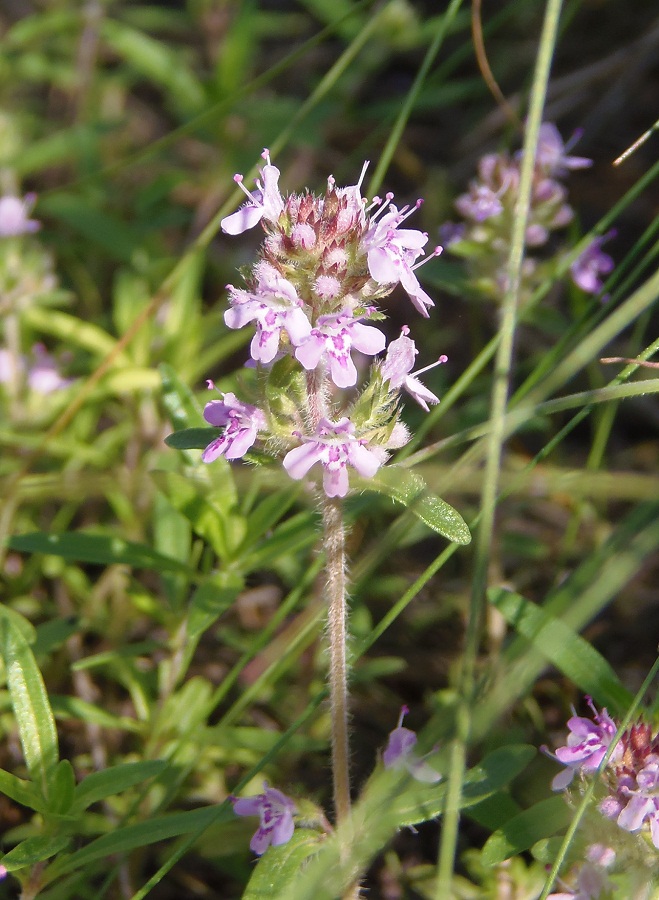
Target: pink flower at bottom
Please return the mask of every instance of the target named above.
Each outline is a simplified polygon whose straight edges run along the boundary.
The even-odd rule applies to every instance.
[[[435,783],[441,780],[442,775],[415,754],[414,749],[417,742],[417,736],[415,732],[402,726],[403,719],[409,710],[407,706],[402,706],[397,726],[390,734],[387,746],[384,751],[382,756],[384,767],[388,769],[397,769],[404,768],[418,781],[429,783]]]
[[[267,424],[264,413],[256,407],[242,402],[232,393],[225,393],[222,400],[213,400],[206,404],[203,415],[209,424],[224,428],[223,433],[206,447],[202,454],[202,461],[209,464],[222,455],[231,460],[241,458],[254,443],[259,430],[264,430]]]
[[[263,854],[270,845],[279,846],[289,842],[294,832],[294,826],[293,815],[297,810],[295,803],[278,789],[268,787],[264,782],[264,792],[253,797],[245,798],[230,798],[235,813],[239,816],[260,816],[260,825],[250,841],[250,849],[259,856]]]
[[[294,480],[301,480],[318,461],[324,466],[323,487],[328,497],[344,497],[349,489],[347,466],[353,466],[362,477],[372,477],[383,462],[383,457],[365,446],[366,442],[354,436],[355,426],[346,416],[335,422],[323,418],[319,421],[316,434],[312,437],[299,436],[303,444],[289,451],[283,461],[284,468]]]
[[[37,196],[32,194],[26,196],[24,200],[11,196],[0,197],[0,237],[13,237],[37,231],[41,226],[37,220],[29,219],[29,212]]]

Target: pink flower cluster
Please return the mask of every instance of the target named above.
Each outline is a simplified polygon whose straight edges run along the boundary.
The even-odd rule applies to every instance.
[[[505,286],[505,273],[518,197],[522,155],[521,151],[512,156],[506,153],[488,154],[481,159],[477,178],[471,181],[468,192],[457,198],[455,206],[465,221],[459,224],[447,223],[443,228],[451,252],[467,258],[472,281],[480,290],[494,297],[499,296]],[[526,237],[527,247],[532,249],[546,246],[553,232],[564,228],[574,219],[574,212],[568,201],[567,190],[562,181],[571,171],[590,167],[591,159],[569,155],[569,145],[565,145],[555,125],[544,122],[540,127]],[[574,283],[588,293],[598,293],[603,285],[599,276],[613,271],[613,259],[600,251],[604,238],[597,238],[571,266],[571,275]],[[547,262],[527,252],[522,275],[524,289],[528,295],[547,274]]]
[[[622,734],[601,774],[602,781],[607,793],[598,806],[600,813],[626,831],[633,833],[647,832],[655,848],[659,849],[659,733],[653,736],[651,727],[646,723],[638,722]],[[586,699],[593,712],[593,720],[575,715],[567,722],[570,730],[566,746],[557,748],[555,758],[566,766],[566,770],[555,777],[552,786],[554,790],[562,790],[570,784],[576,771],[587,777],[597,772],[619,727],[604,708],[600,713],[589,698]]]
[[[280,173],[264,150],[264,163],[254,191],[245,189],[241,175],[234,177],[248,198],[240,209],[222,220],[222,230],[234,236],[260,224],[265,235],[259,258],[242,287],[227,285],[229,306],[223,319],[229,328],[255,327],[250,347],[251,365],[258,367],[261,395],[254,404],[243,403],[231,392],[207,404],[203,415],[209,424],[222,428],[222,433],[202,452],[203,462],[211,462],[221,455],[231,460],[243,457],[258,440],[269,452],[285,452],[282,465],[293,479],[301,480],[317,462],[323,467],[323,488],[329,497],[344,497],[349,488],[348,467],[363,477],[372,477],[388,456],[388,451],[405,443],[409,436],[399,420],[398,397],[403,388],[426,410],[439,400],[412,371],[417,351],[407,326],[388,348],[385,334],[375,323],[384,317],[375,306],[400,283],[417,311],[426,318],[434,303],[417,280],[416,269],[442,250],[438,247],[424,257],[428,234],[402,226],[421,204],[397,209],[391,193],[368,204],[361,196],[361,177],[358,184],[339,189],[330,176],[324,196],[307,193],[282,196],[279,189]],[[360,377],[357,353],[374,359],[367,388],[361,393],[356,389]],[[277,382],[279,400],[268,386]]]

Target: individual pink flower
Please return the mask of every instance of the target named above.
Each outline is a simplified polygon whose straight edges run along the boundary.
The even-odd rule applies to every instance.
[[[349,485],[347,466],[353,467],[363,477],[372,477],[383,462],[383,456],[365,446],[366,442],[354,436],[355,426],[346,416],[335,422],[323,418],[319,421],[316,434],[312,437],[300,436],[302,445],[289,451],[283,461],[284,468],[294,480],[301,480],[315,464],[320,462],[324,468],[323,487],[328,497],[342,497],[346,495]]]
[[[224,232],[231,235],[237,235],[255,226],[263,219],[273,223],[277,221],[284,207],[284,202],[278,187],[280,172],[270,161],[269,151],[265,149],[262,154],[262,158],[266,161],[266,165],[260,170],[263,181],[256,180],[257,190],[250,192],[242,183],[242,176],[238,174],[234,175],[234,180],[241,188],[248,197],[248,202],[234,213],[222,219],[221,226]]]
[[[201,456],[203,462],[210,463],[222,455],[231,460],[243,457],[256,440],[258,431],[266,429],[267,423],[264,413],[256,407],[242,402],[232,393],[226,392],[221,400],[213,400],[206,404],[203,414],[205,419],[209,424],[223,428],[223,433],[206,447]],[[212,387],[211,381],[208,387]]]
[[[471,187],[469,192],[458,197],[455,202],[456,209],[465,217],[479,223],[499,214],[504,210],[500,199],[500,195],[487,185],[474,183]]]
[[[253,797],[245,798],[238,798],[230,797],[234,812],[239,816],[260,816],[260,825],[250,841],[250,849],[259,856],[263,854],[270,845],[279,846],[289,842],[294,832],[293,814],[298,811],[295,803],[279,790],[270,787],[264,782],[264,792]]]
[[[279,348],[282,330],[286,332],[291,343],[296,346],[303,342],[311,333],[311,324],[302,308],[302,302],[298,297],[292,284],[286,279],[269,263],[262,261],[256,268],[256,287],[251,291],[238,289],[228,284],[231,307],[223,315],[228,328],[239,329],[251,321],[256,321],[256,333],[252,341],[250,350],[252,359],[265,365],[273,361]]]
[[[73,383],[73,379],[63,377],[56,359],[47,350],[43,344],[37,343],[32,348],[33,361],[28,361],[27,372],[27,379],[29,387],[36,392],[45,395],[52,393],[67,387]]]
[[[402,387],[428,412],[429,408],[428,404],[438,404],[440,399],[421,383],[417,376],[439,364],[446,362],[448,358],[444,355],[440,356],[436,362],[414,374],[410,374],[418,351],[415,346],[415,342],[407,336],[410,330],[408,326],[403,326],[400,337],[389,344],[385,360],[382,366],[382,376],[384,380],[389,382],[390,390],[396,390]]]
[[[614,259],[600,249],[603,244],[616,234],[615,229],[605,235],[596,237],[572,264],[570,268],[571,276],[575,284],[587,293],[597,294],[603,288],[603,282],[600,276],[610,274],[614,267]]]
[[[580,865],[576,878],[577,884],[575,889],[548,895],[547,900],[599,900],[602,892],[611,890],[612,886],[605,870],[611,867],[615,862],[616,854],[613,849],[601,844],[593,844],[588,849],[586,854],[587,860]]]
[[[386,342],[385,334],[373,326],[362,324],[361,317],[353,317],[351,310],[345,310],[339,313],[319,317],[317,324],[303,343],[296,348],[295,356],[307,370],[315,369],[323,358],[328,361],[330,376],[336,387],[345,388],[355,385],[357,378],[357,370],[350,354],[353,348],[367,355],[375,355],[384,349]]]
[[[568,171],[590,167],[593,161],[583,157],[569,156],[565,153],[573,146],[581,135],[581,131],[577,131],[571,140],[565,145],[556,126],[552,123],[546,122],[541,125],[539,130],[536,157],[536,164],[545,172],[551,176],[562,177],[566,175]]]
[[[366,231],[362,239],[362,248],[367,254],[368,268],[371,276],[378,284],[387,285],[400,283],[406,291],[416,309],[425,317],[429,317],[428,308],[435,305],[427,293],[422,289],[414,273],[419,264],[414,263],[422,253],[428,238],[428,234],[417,230],[399,228],[402,222],[420,206],[421,200],[411,209],[405,207],[399,211],[392,203],[388,205],[389,212],[382,214],[383,210],[387,208],[378,198],[372,202],[381,204],[380,210],[371,217]],[[432,255],[438,255],[441,251],[441,247],[436,247]],[[389,200],[394,195],[388,194],[385,199]]]
[[[630,795],[629,801],[620,812],[617,817],[617,824],[622,828],[632,833],[640,830],[646,822],[649,826],[652,840],[655,847],[659,850],[659,760],[655,757],[642,769],[636,775],[636,789],[621,787],[621,793]]]
[[[17,359],[6,349],[0,349],[0,383],[10,383],[25,379],[29,388],[36,393],[46,395],[65,388],[73,383],[73,379],[66,378],[61,374],[58,362],[47,350],[43,344],[37,343],[32,347],[31,356],[19,355]]]
[[[0,237],[13,237],[37,231],[41,226],[38,221],[29,219],[29,213],[36,198],[34,194],[29,194],[22,200],[14,196],[5,196],[0,199]]]
[[[557,748],[555,758],[567,767],[565,771],[558,774],[552,781],[552,789],[556,791],[565,789],[570,783],[576,771],[591,773],[597,770],[617,730],[617,726],[604,707],[599,713],[589,696],[587,702],[593,712],[594,721],[576,715],[570,718],[567,723],[570,730],[566,746]],[[612,763],[621,755],[621,745],[618,744],[614,750]]]
[[[443,777],[413,751],[417,742],[417,736],[415,732],[402,726],[403,719],[410,710],[404,704],[401,708],[397,726],[389,735],[388,743],[383,753],[383,764],[386,769],[405,769],[417,780],[427,783],[436,783]]]

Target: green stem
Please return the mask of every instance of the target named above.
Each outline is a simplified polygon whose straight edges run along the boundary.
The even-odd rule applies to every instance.
[[[489,565],[500,469],[505,437],[505,423],[525,242],[534,173],[534,160],[553,52],[556,40],[562,0],[548,0],[532,86],[521,168],[519,191],[507,270],[507,288],[503,300],[500,340],[495,363],[494,380],[491,397],[490,430],[481,505],[481,520],[477,536],[469,616],[459,688],[460,701],[456,713],[456,735],[451,751],[451,759],[439,856],[436,889],[436,900],[444,900],[452,895],[452,884],[468,744],[471,732],[472,707],[475,700],[475,674]]]

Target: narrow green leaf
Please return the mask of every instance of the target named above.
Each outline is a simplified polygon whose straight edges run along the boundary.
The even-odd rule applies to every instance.
[[[244,580],[235,573],[218,573],[200,586],[194,594],[191,602],[187,625],[187,633],[190,640],[195,641],[231,606],[244,586]]]
[[[19,629],[15,627],[10,619],[3,617],[0,621],[0,645],[5,664],[8,687],[25,759],[32,780],[47,798],[49,777],[57,765],[59,756],[57,735],[54,719],[41,673],[30,648]]]
[[[67,847],[71,839],[66,833],[52,836],[48,835],[30,837],[23,841],[6,854],[0,861],[8,871],[15,871],[38,864],[55,856]]]
[[[461,807],[466,808],[480,803],[508,784],[523,771],[537,752],[535,748],[529,745],[521,744],[501,747],[486,756],[481,763],[469,770],[466,777],[462,796]],[[392,802],[399,827],[415,825],[433,818],[442,812],[444,804],[444,785],[434,786],[423,785],[417,782],[411,782],[403,793]]]
[[[309,856],[318,851],[321,844],[319,833],[308,829],[296,829],[292,838],[284,846],[272,847],[259,859],[243,895],[243,900],[279,900],[286,895],[287,886],[295,879]]]
[[[119,729],[131,732],[140,732],[142,727],[139,722],[126,716],[119,716],[110,712],[99,706],[72,696],[65,696],[51,695],[50,700],[52,709],[56,719],[77,719],[88,724],[98,725],[105,728]],[[84,665],[80,665],[76,668],[83,669]]]
[[[190,568],[178,560],[157,553],[148,546],[114,537],[76,532],[66,532],[58,534],[51,534],[44,532],[36,532],[13,537],[9,542],[11,549],[24,552],[43,553],[62,557],[68,560],[103,565],[125,564],[135,568],[142,568],[155,571],[172,571],[192,574]]]
[[[174,432],[165,438],[165,444],[171,448],[180,450],[199,449],[203,449],[210,443],[218,437],[219,433],[217,428],[207,427],[193,427]]]
[[[165,442],[176,449],[203,449],[218,433],[217,429],[192,427],[198,422],[202,422],[202,413],[198,403],[193,393],[181,380],[172,366],[162,363],[159,368],[163,391],[163,403],[176,432],[168,437]],[[189,447],[174,445],[171,440],[181,434],[186,433],[185,429],[194,432],[206,432],[212,436],[202,444]]]
[[[104,17],[100,24],[101,34],[110,47],[135,71],[166,91],[165,98],[173,100],[178,108],[187,115],[200,108],[204,98],[203,88],[193,72],[188,66],[181,52],[154,38],[115,19]]]
[[[37,632],[34,626],[22,615],[8,606],[0,604],[0,617],[7,619],[12,625],[16,629],[20,632],[26,642],[31,645],[35,643]]]
[[[13,801],[21,805],[36,811],[43,811],[43,799],[32,783],[22,779],[0,768],[0,792]]]
[[[233,820],[234,816],[231,806],[227,803],[221,807],[216,806],[151,818],[146,821],[120,828],[98,838],[65,859],[55,861],[44,875],[44,883],[49,883],[56,878],[99,859],[114,855],[133,851],[137,848],[198,831],[210,826],[222,824]]]
[[[458,512],[442,499],[428,492],[424,481],[419,475],[399,466],[391,465],[382,467],[373,478],[360,480],[360,486],[364,489],[384,494],[404,505],[431,529],[456,543],[465,545],[470,543],[471,535],[468,527]]]
[[[587,694],[591,695],[601,704],[616,710],[626,710],[632,702],[632,695],[621,683],[609,663],[588,643],[563,622],[550,616],[546,611],[517,594],[501,589],[493,589],[488,592],[488,598],[519,633],[533,643],[536,650],[546,658]]]
[[[85,240],[97,245],[108,255],[109,259],[130,263],[136,248],[140,245],[139,235],[132,225],[96,208],[81,196],[61,191],[42,200],[39,205],[51,216],[65,223],[73,232],[84,236]]]
[[[500,829],[490,836],[483,849],[481,859],[485,865],[492,866],[528,849],[540,840],[551,836],[568,825],[573,813],[561,794],[542,801],[511,819]]]
[[[166,762],[158,760],[127,763],[110,767],[102,771],[92,773],[85,778],[75,789],[71,808],[73,813],[80,813],[93,804],[110,796],[116,795],[161,773],[167,766]]]
[[[49,776],[48,783],[48,812],[60,815],[67,815],[70,811],[75,789],[75,775],[71,763],[67,760],[61,760]]]

